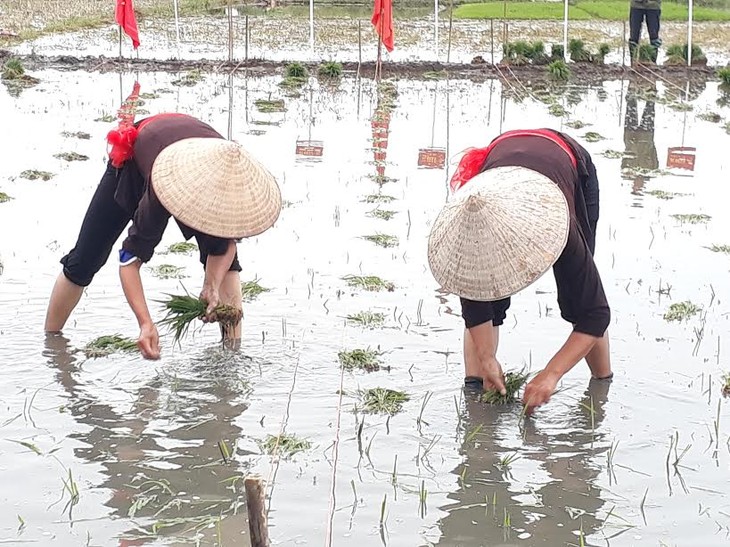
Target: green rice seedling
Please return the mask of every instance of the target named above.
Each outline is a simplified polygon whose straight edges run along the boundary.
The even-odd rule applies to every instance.
[[[619,151],[613,150],[606,150],[601,154],[605,157],[611,159],[618,159],[623,157],[623,153]]]
[[[119,334],[101,336],[88,343],[83,350],[88,358],[95,358],[107,356],[117,352],[133,352],[138,350],[136,341],[129,338],[123,337]]]
[[[605,43],[601,43],[598,48],[598,53],[594,56],[594,61],[600,64],[604,64],[605,58],[610,52],[610,46]]]
[[[567,115],[567,111],[565,109],[561,104],[557,103],[552,103],[549,108],[548,110],[550,114],[557,117],[561,117]]]
[[[385,314],[378,312],[362,311],[355,314],[347,315],[347,321],[360,326],[368,328],[377,328],[383,326],[386,318]]]
[[[318,73],[320,77],[332,79],[336,79],[341,77],[343,73],[343,67],[341,63],[333,61],[329,61],[319,66]]]
[[[644,63],[654,63],[654,57],[656,53],[656,48],[650,44],[643,43],[645,44],[640,44],[635,54],[639,62]]]
[[[722,389],[722,393],[724,397],[729,397],[730,395],[730,373],[724,373],[722,377],[721,376]]]
[[[305,78],[308,76],[308,72],[305,66],[301,63],[297,62],[294,62],[287,65],[285,69],[285,77],[290,78]]]
[[[95,122],[111,123],[111,122],[115,121],[115,117],[108,113],[106,113],[99,117],[94,119]]]
[[[730,66],[726,66],[717,70],[717,76],[720,81],[722,86],[730,87]]]
[[[142,93],[139,95],[140,99],[145,100],[150,100],[154,99],[159,98],[160,95],[157,93],[152,93],[146,92],[148,93]]]
[[[374,204],[390,203],[396,199],[395,197],[387,195],[381,194],[372,194],[367,196],[361,201],[365,203]]]
[[[500,458],[496,465],[501,469],[508,470],[514,462],[518,460],[520,457],[516,452],[510,455],[506,455]]]
[[[7,80],[18,80],[22,78],[25,74],[25,70],[20,60],[16,58],[9,58],[5,63],[3,67],[2,75],[2,79]]]
[[[670,200],[677,196],[682,195],[680,194],[669,192],[662,190],[652,190],[645,192],[645,194],[664,200]]]
[[[489,404],[507,404],[515,402],[519,391],[527,381],[529,374],[523,371],[517,372],[508,372],[504,374],[506,394],[502,395],[496,390],[491,389],[484,392],[481,397],[482,401]]]
[[[54,157],[68,162],[79,161],[86,161],[90,158],[88,156],[74,152],[63,152],[61,153],[54,154]]]
[[[593,59],[591,55],[586,49],[583,41],[579,39],[572,39],[569,41],[568,50],[570,55],[570,59],[574,62],[589,62]]]
[[[704,214],[673,214],[672,217],[678,221],[683,224],[706,224],[711,220],[711,216]]]
[[[349,371],[358,370],[364,370],[368,372],[374,372],[380,370],[380,357],[382,353],[368,348],[366,349],[355,349],[348,351],[343,350],[338,353],[338,358],[341,365],[344,369]]]
[[[666,60],[666,64],[671,65],[683,65],[687,63],[688,57],[688,45],[673,44],[668,47],[666,51],[667,58]],[[691,50],[692,50],[692,64],[706,64],[707,60],[701,47],[693,43]]]
[[[726,254],[730,254],[730,245],[724,244],[720,245],[716,244],[714,244],[711,246],[707,248],[713,252]]]
[[[196,85],[204,79],[202,72],[198,69],[194,69],[185,73],[183,76],[171,82],[173,85],[181,87],[191,87]]]
[[[285,77],[279,84],[280,87],[288,89],[294,89],[299,88],[305,85],[307,81],[307,78],[291,77]]]
[[[166,253],[173,254],[183,254],[188,255],[198,251],[198,246],[191,242],[183,241],[185,242],[178,242],[173,244],[168,247]]]
[[[298,437],[293,434],[287,434],[285,433],[280,436],[268,435],[260,445],[263,451],[269,455],[280,455],[287,459],[292,458],[295,454],[309,450],[312,446],[312,443],[306,439]]]
[[[712,123],[719,123],[722,121],[722,117],[720,114],[713,112],[706,112],[698,115],[698,119]]]
[[[4,203],[9,201],[13,199],[12,197],[7,194],[3,192],[0,192],[0,203]]]
[[[552,44],[551,49],[550,58],[553,60],[563,60],[564,62],[564,57],[565,53],[564,48],[562,44]]]
[[[378,246],[385,248],[389,248],[397,246],[399,242],[397,236],[395,236],[377,233],[372,235],[362,236],[362,238],[375,244]]]
[[[547,70],[550,77],[555,80],[562,81],[567,81],[570,76],[570,70],[567,64],[561,59],[557,59],[547,65]]]
[[[379,209],[380,208],[376,208],[368,213],[368,217],[369,216],[383,220],[387,221],[392,219],[397,213],[396,211]]]
[[[285,103],[283,99],[269,100],[259,99],[253,102],[259,112],[264,113],[269,113],[286,112],[286,108]]]
[[[587,132],[583,137],[587,142],[591,142],[592,143],[597,142],[604,139],[604,137],[598,133],[596,132]]]
[[[724,127],[726,134],[730,135],[730,122],[728,122],[722,127]]]
[[[448,78],[448,74],[446,70],[442,70],[440,71],[427,71],[423,73],[423,78],[430,80],[440,80]]]
[[[384,290],[390,292],[394,292],[395,286],[392,282],[386,281],[377,276],[363,276],[349,275],[342,278],[350,287],[363,289],[372,292],[378,292]]]
[[[185,268],[168,264],[162,264],[151,268],[153,275],[160,279],[178,279],[186,277],[184,273]]]
[[[174,332],[174,340],[177,344],[187,333],[193,321],[203,317],[207,309],[207,303],[188,294],[184,295],[172,295],[168,294],[169,300],[157,302],[163,304],[167,315],[158,323],[162,326],[166,326]],[[234,328],[240,321],[242,317],[241,310],[225,304],[220,304],[213,311],[213,316],[223,329]]]
[[[574,120],[566,123],[567,126],[573,129],[581,129],[590,125],[592,125],[579,120]]]
[[[72,132],[64,131],[60,134],[64,137],[69,138],[77,138],[83,140],[90,140],[92,135],[88,134],[90,133],[78,131],[80,132]]]
[[[394,415],[401,411],[404,403],[410,400],[410,396],[403,392],[380,387],[376,388],[371,388],[360,392],[361,401],[363,410],[366,413]]]
[[[248,281],[242,283],[242,291],[243,301],[250,302],[254,300],[263,293],[272,291],[270,290],[272,289],[261,286],[257,277],[256,279]]]
[[[690,301],[685,301],[671,304],[668,310],[663,316],[665,320],[669,322],[684,321],[694,316],[700,312],[702,309]]]

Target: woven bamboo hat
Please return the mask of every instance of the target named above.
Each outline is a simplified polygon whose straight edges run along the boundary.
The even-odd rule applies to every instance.
[[[272,174],[237,143],[219,138],[189,138],[178,141],[163,149],[154,162],[151,174],[152,185],[162,205],[178,220],[196,230],[217,237],[238,239],[257,235],[267,230],[276,222],[282,208],[280,188]]]
[[[556,262],[567,242],[569,226],[569,210],[565,196],[556,184],[540,173],[521,167],[498,167],[481,172],[453,194],[451,201],[445,205],[433,225],[428,241],[428,258],[431,271],[444,290],[470,300],[485,301],[499,300],[515,294],[537,280]]]

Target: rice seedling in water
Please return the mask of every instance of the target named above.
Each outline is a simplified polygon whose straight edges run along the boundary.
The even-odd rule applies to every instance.
[[[722,385],[722,393],[724,397],[726,397],[730,396],[730,373],[724,373],[721,379]]]
[[[717,76],[720,80],[722,86],[726,86],[730,87],[730,66],[724,67],[717,70]]]
[[[508,372],[504,374],[506,394],[502,395],[496,390],[491,389],[484,392],[481,397],[482,401],[489,404],[507,404],[515,402],[519,391],[527,381],[529,374],[523,371],[519,372]]]
[[[39,180],[47,181],[54,177],[54,174],[49,172],[33,169],[29,170],[25,170],[20,173],[20,177],[29,180]]]
[[[272,290],[259,285],[258,278],[253,280],[244,282],[242,284],[242,294],[244,302],[251,302],[263,293],[268,292]]]
[[[383,326],[385,319],[385,314],[378,312],[362,311],[355,314],[347,316],[347,321],[364,327],[374,328]]]
[[[561,117],[567,115],[567,111],[565,109],[561,104],[557,103],[552,103],[548,109],[550,114],[557,117]]]
[[[711,216],[703,214],[673,214],[672,217],[684,224],[705,224],[711,220]]]
[[[166,301],[157,301],[163,304],[168,313],[158,324],[169,327],[174,333],[174,341],[179,342],[187,333],[193,321],[203,317],[207,309],[207,303],[188,294],[184,295],[166,295],[170,298]],[[241,310],[225,304],[221,304],[214,309],[212,314],[216,321],[225,329],[234,328],[240,321],[242,317]]]
[[[601,64],[603,64],[607,55],[610,51],[610,46],[605,43],[601,43],[598,48],[598,53],[594,57],[594,62]]]
[[[670,200],[677,196],[682,195],[677,193],[668,192],[661,190],[652,190],[645,192],[645,194],[664,200]]]
[[[365,197],[362,201],[369,204],[378,203],[389,203],[395,200],[396,198],[388,195],[378,194],[372,194]]]
[[[580,120],[574,120],[566,123],[567,126],[574,129],[581,129],[590,125]]]
[[[176,86],[187,87],[191,87],[202,81],[204,77],[201,71],[196,69],[190,71],[185,74],[180,78],[172,81],[171,84]]]
[[[587,132],[583,137],[587,142],[591,142],[592,143],[597,142],[604,139],[604,137],[598,133],[596,132]]]
[[[699,119],[713,123],[718,123],[722,121],[722,117],[720,114],[713,112],[706,112],[698,115]]]
[[[379,358],[381,353],[377,351],[369,349],[356,349],[348,351],[339,351],[338,356],[339,362],[344,369],[349,371],[358,370],[364,370],[368,372],[374,372],[380,370],[380,362]]]
[[[0,203],[4,203],[9,201],[14,198],[11,197],[7,194],[3,192],[0,192]]]
[[[83,140],[88,140],[92,137],[89,133],[83,132],[72,132],[64,131],[60,134],[64,137],[69,138],[77,138]]]
[[[584,42],[579,39],[570,39],[568,47],[570,58],[573,62],[588,62],[592,61],[592,56],[585,48]]]
[[[680,321],[684,321],[695,315],[701,311],[701,308],[689,301],[685,301],[671,304],[668,310],[663,316],[665,320],[669,322]]]
[[[194,252],[199,251],[197,245],[193,243],[185,241],[186,242],[178,242],[171,245],[167,249],[166,253],[173,254],[184,254],[188,255]]]
[[[9,80],[14,80],[22,78],[25,74],[25,70],[20,60],[16,58],[10,58],[5,64],[3,68],[2,75],[2,79]]]
[[[565,62],[561,58],[550,63],[547,67],[547,71],[550,77],[556,80],[563,81],[567,81],[569,78],[571,73],[569,68]]]
[[[363,236],[361,238],[376,244],[376,245],[381,247],[388,248],[397,246],[399,241],[397,236],[393,236],[379,233],[371,235]]]
[[[60,153],[54,154],[54,158],[61,159],[68,162],[79,161],[86,161],[90,158],[88,156],[74,152],[64,152]]]
[[[727,122],[724,126],[725,132],[730,135],[730,122]]]
[[[428,71],[423,73],[424,79],[439,80],[447,78],[448,74],[444,69],[440,71]]]
[[[666,52],[667,58],[665,63],[669,65],[686,65],[688,58],[688,51],[689,49],[687,44],[682,45],[674,44],[667,47]],[[702,64],[708,62],[700,46],[693,44],[691,48],[692,64]]]
[[[341,63],[333,61],[329,61],[319,66],[318,73],[320,77],[332,79],[340,78],[343,72],[343,68]]]
[[[285,76],[289,78],[293,77],[298,78],[306,78],[308,74],[306,67],[302,64],[298,62],[293,62],[286,66],[285,71]]]
[[[619,151],[608,149],[610,150],[606,150],[601,154],[605,157],[611,159],[618,159],[623,157],[623,153]]]
[[[95,358],[107,356],[117,352],[130,352],[137,351],[137,342],[129,338],[123,337],[119,334],[101,336],[88,343],[83,350],[88,358]]]
[[[260,99],[253,102],[259,112],[265,113],[286,112],[285,104],[283,99],[273,100],[266,100]]]
[[[112,115],[107,113],[99,117],[94,119],[95,122],[100,122],[109,123],[113,122],[116,118]]]
[[[349,275],[342,278],[350,287],[363,289],[367,291],[376,292],[383,290],[390,292],[394,291],[395,287],[392,282],[386,281],[377,276],[363,276]]]
[[[162,279],[177,279],[185,277],[184,272],[184,268],[168,264],[162,264],[152,268],[152,274],[156,277]]]
[[[726,254],[730,254],[730,245],[725,245],[727,244],[720,245],[714,244],[710,247],[707,248],[713,252]]]
[[[310,449],[312,445],[310,441],[296,436],[292,434],[283,434],[280,436],[268,435],[265,440],[261,443],[261,447],[264,452],[270,455],[278,454],[282,456],[286,459],[290,458],[296,454]]]
[[[360,392],[360,394],[363,410],[368,413],[394,415],[401,411],[404,403],[410,400],[409,395],[403,392],[393,390],[385,388],[371,388]]]
[[[368,213],[368,217],[369,216],[387,221],[392,219],[397,213],[396,211],[379,209],[380,208],[372,210]]]

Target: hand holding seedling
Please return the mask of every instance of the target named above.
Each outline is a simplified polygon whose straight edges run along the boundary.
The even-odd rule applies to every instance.
[[[207,303],[207,305],[204,317],[202,319],[205,323],[213,322],[217,320],[214,310],[220,303],[219,290],[211,285],[206,284],[203,288],[200,294],[199,299]]]
[[[141,326],[140,334],[137,343],[139,349],[145,359],[149,359],[156,360],[160,358],[160,348],[158,331],[154,323],[146,323]]]
[[[548,402],[555,391],[559,377],[548,369],[544,369],[539,373],[526,385],[523,397],[523,402],[527,408],[528,412],[532,409]]]
[[[498,392],[502,395],[506,395],[505,380],[501,365],[495,357],[484,359],[480,359],[481,376],[483,380],[483,385],[485,390],[493,390]]]

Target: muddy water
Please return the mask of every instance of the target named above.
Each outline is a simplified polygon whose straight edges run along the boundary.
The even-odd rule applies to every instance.
[[[248,19],[249,44],[246,48],[246,18],[238,15],[234,20],[234,59],[254,58],[272,60],[303,60],[374,61],[377,56],[377,39],[368,17],[361,17],[359,31],[357,17],[317,18],[315,22],[314,49],[310,48],[310,30],[308,18],[252,16]],[[441,12],[439,20],[438,52],[435,47],[433,17],[408,18],[396,21],[396,47],[393,52],[382,51],[385,61],[435,60],[468,63],[478,54],[489,62],[502,59],[502,39],[505,31],[502,22],[454,20],[450,45],[449,37],[448,13]],[[174,21],[147,19],[140,21],[140,35],[143,44],[138,51],[140,58],[165,59],[176,57],[187,59],[228,59],[228,18],[219,16],[184,17],[180,21],[180,46],[178,50]],[[42,37],[17,46],[18,51],[24,53],[115,56],[119,53],[118,26]],[[625,55],[624,25],[620,22],[590,21],[571,22],[570,37],[583,39],[592,51],[601,43],[608,43],[613,49],[606,58],[606,63],[620,63]],[[726,47],[729,23],[696,23],[693,28],[693,41],[701,46],[711,65],[723,65],[729,60]],[[563,43],[563,27],[560,21],[507,21],[506,32],[509,40],[543,40],[547,45]],[[662,25],[662,38],[666,45],[686,43],[686,24],[667,22]],[[135,56],[129,41],[125,39],[123,52],[124,56]],[[658,60],[663,63],[665,57],[663,49]]]
[[[37,74],[44,82],[14,99],[1,92],[0,105],[8,127],[21,127],[36,138],[4,136],[0,188],[15,199],[0,205],[0,341],[0,440],[0,542],[69,545],[224,545],[248,545],[240,477],[252,471],[269,479],[271,537],[279,545],[322,545],[331,528],[333,545],[603,545],[609,536],[611,545],[726,545],[730,523],[730,412],[720,396],[720,374],[728,370],[730,258],[705,247],[728,243],[726,124],[730,110],[718,107],[715,83],[695,91],[694,111],[678,111],[662,100],[654,104],[653,134],[626,131],[627,82],[606,82],[600,89],[579,89],[555,99],[573,113],[560,119],[533,98],[504,99],[499,82],[400,81],[388,139],[385,176],[396,180],[377,187],[371,123],[379,99],[371,82],[345,79],[337,89],[313,87],[297,98],[283,97],[276,77],[257,78],[210,76],[193,87],[175,87],[169,74],[138,74],[148,112],[173,110],[195,114],[249,147],[280,179],[286,206],[274,230],[239,246],[245,277],[272,289],[245,306],[245,347],[238,356],[219,349],[214,327],[204,328],[175,348],[166,335],[162,360],[154,363],[122,354],[88,361],[79,350],[97,335],[117,333],[134,337],[137,331],[120,289],[113,259],[99,272],[63,335],[46,340],[41,332],[46,301],[62,255],[72,246],[83,214],[104,166],[104,135],[113,124],[93,120],[114,112],[135,82],[131,75],[42,72]],[[447,171],[417,169],[419,147],[446,147],[449,157],[504,130],[528,125],[558,127],[580,138],[591,130],[605,138],[585,145],[594,155],[602,185],[597,260],[612,306],[613,383],[592,383],[582,363],[567,375],[550,403],[523,424],[519,408],[490,409],[462,390],[459,299],[439,293],[426,264],[426,237],[446,194]],[[569,331],[558,312],[553,278],[549,274],[515,298],[503,332],[500,357],[506,369],[541,369]],[[149,299],[201,286],[197,257],[157,254],[150,263],[184,266],[184,280],[143,277]],[[412,397],[394,417],[355,413],[357,389],[379,386],[403,390]],[[340,374],[338,350],[379,346],[390,371]],[[311,440],[312,448],[285,461],[264,455],[258,443],[282,430]],[[664,169],[668,146],[697,146],[696,171],[622,176],[621,169]],[[396,284],[394,292],[370,293],[350,289],[340,278],[349,274],[378,275]],[[398,212],[390,222],[371,217],[363,197],[380,191],[397,199],[383,208]],[[662,319],[670,304],[687,300],[703,307],[703,313],[679,324]],[[370,330],[348,324],[344,318],[365,309],[386,314],[385,328]],[[321,161],[300,161],[294,151],[300,139],[323,140]],[[285,113],[259,113],[255,99],[285,98]],[[399,237],[397,247],[384,249],[360,238],[378,232]],[[55,173],[51,181],[28,181],[17,175],[28,168]],[[707,225],[680,224],[671,214],[711,215]],[[66,164],[52,155],[76,151],[90,160]],[[176,227],[170,226],[159,250],[181,239]],[[697,117],[711,110],[725,119],[719,125]],[[90,132],[90,141],[61,136],[61,132]],[[63,488],[70,474],[79,494],[75,499]],[[658,84],[660,98],[672,98],[677,90]],[[629,152],[625,159],[604,157],[605,150]],[[591,125],[577,131],[564,125],[577,119]],[[678,194],[666,201],[649,193],[657,190]],[[229,460],[221,457],[221,440],[234,452]],[[648,104],[639,98],[636,113],[640,119]],[[630,158],[641,137],[640,160]]]

